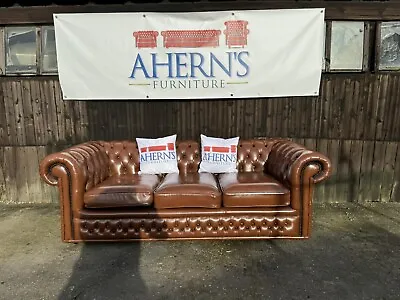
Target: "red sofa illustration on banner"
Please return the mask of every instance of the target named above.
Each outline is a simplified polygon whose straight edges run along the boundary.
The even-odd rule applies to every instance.
[[[137,31],[132,34],[135,38],[135,44],[137,48],[156,48],[157,46],[157,36],[160,34],[156,31]]]
[[[218,30],[169,30],[167,31],[162,31],[161,34],[163,37],[163,46],[166,48],[174,47],[183,48],[189,48],[212,47],[219,47],[219,37],[222,31]]]
[[[249,33],[249,30],[247,29],[248,21],[239,20],[237,21],[227,21],[224,23],[226,27],[227,28],[223,31],[226,37],[226,44],[229,48],[234,47],[242,47],[247,46],[247,37]]]
[[[217,47],[220,45],[219,40],[221,34],[221,30],[213,29],[208,29],[206,30],[170,30],[162,31],[161,35],[163,38],[163,47],[168,48],[192,48],[213,47]],[[227,21],[224,23],[226,27],[224,31],[225,37],[225,43],[229,48],[234,47],[243,47],[247,46],[247,38],[249,31],[247,28],[248,22],[243,20],[239,20],[235,21]],[[159,34],[157,31],[137,31],[132,34],[136,40],[135,44],[137,48],[157,48],[157,38]]]

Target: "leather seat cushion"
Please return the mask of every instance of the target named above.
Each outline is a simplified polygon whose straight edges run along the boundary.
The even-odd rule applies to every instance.
[[[241,172],[237,173],[227,173],[219,175],[219,183],[221,187],[223,195],[222,194],[223,204],[226,207],[264,207],[287,206],[290,204],[290,191],[278,181],[271,176],[262,172]]]
[[[142,174],[140,175],[137,174],[133,175],[127,175],[119,176],[117,175],[110,177],[93,188],[87,191],[84,195],[84,203],[87,208],[109,208],[126,207],[149,206],[153,204],[153,193],[155,188],[159,182],[159,178],[157,175],[147,174]]]
[[[154,204],[155,208],[177,208],[192,207],[213,208],[217,208],[221,207],[221,194],[215,176],[209,173],[183,173],[179,174],[173,173],[169,173],[165,177],[154,193]]]

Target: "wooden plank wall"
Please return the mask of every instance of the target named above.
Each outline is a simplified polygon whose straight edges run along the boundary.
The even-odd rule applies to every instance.
[[[400,75],[390,74],[323,74],[320,97],[300,97],[269,99],[207,100],[185,101],[63,101],[57,77],[11,78],[0,77],[0,202],[8,203],[41,202],[57,202],[56,190],[43,184],[38,175],[38,163],[48,153],[88,140],[133,139],[137,137],[157,137],[177,133],[180,139],[199,139],[200,132],[212,136],[228,137],[237,135],[243,138],[260,137],[287,137],[326,154],[333,161],[334,173],[331,179],[317,189],[316,202],[333,202],[400,201],[400,123],[397,118],[400,114]]]

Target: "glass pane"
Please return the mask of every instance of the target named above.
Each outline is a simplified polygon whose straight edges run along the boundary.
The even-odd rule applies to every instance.
[[[6,29],[5,49],[6,53],[6,73],[36,73],[36,51],[37,47],[36,42],[36,31],[35,27],[10,27]]]
[[[400,69],[400,22],[383,22],[381,25],[381,36],[379,69],[384,70],[396,70]]]
[[[57,58],[56,53],[55,32],[54,27],[50,26],[48,27],[43,27],[42,32],[43,39],[42,42],[42,68],[43,72],[48,73],[53,73],[57,72]]]
[[[331,49],[330,66],[330,70],[362,70],[363,62],[364,27],[364,22],[333,21],[332,24]]]

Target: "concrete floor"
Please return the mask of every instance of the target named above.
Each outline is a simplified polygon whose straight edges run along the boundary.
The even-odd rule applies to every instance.
[[[220,241],[159,242],[106,244],[67,244],[60,241],[58,209],[54,207],[18,207],[0,206],[0,299],[206,299],[400,299],[400,204],[370,204],[366,205],[339,205],[319,206],[315,208],[313,237],[309,240]]]

